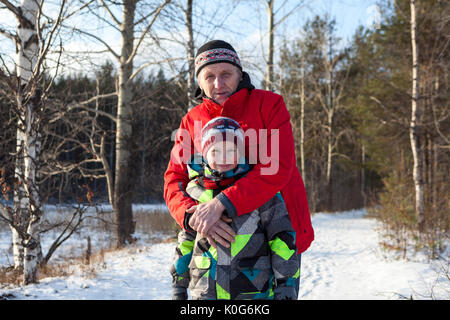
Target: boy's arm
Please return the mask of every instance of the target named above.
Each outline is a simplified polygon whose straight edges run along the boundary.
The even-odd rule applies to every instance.
[[[279,201],[276,205],[271,206],[271,219],[267,222],[266,229],[266,233],[271,253],[271,265],[274,272],[275,279],[274,296],[274,300],[280,300],[287,299],[294,300],[298,299],[294,281],[299,277],[299,261],[296,253],[297,249],[295,245],[295,234],[285,206],[283,202]]]

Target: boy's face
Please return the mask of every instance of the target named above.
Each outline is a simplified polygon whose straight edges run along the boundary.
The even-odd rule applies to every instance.
[[[206,160],[211,168],[221,173],[227,171],[234,169],[238,164],[238,151],[237,147],[233,142],[229,141],[221,141],[213,144],[208,151],[206,155]]]

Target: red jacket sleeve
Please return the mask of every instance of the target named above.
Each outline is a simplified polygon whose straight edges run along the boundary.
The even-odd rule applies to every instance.
[[[181,122],[180,126],[175,135],[175,142],[171,152],[170,160],[166,171],[164,175],[164,199],[172,216],[183,229],[188,228],[185,224],[185,216],[186,210],[192,206],[197,204],[195,200],[190,197],[185,191],[189,181],[187,169],[187,162],[193,152],[193,144],[187,125],[187,120],[185,116]]]
[[[270,99],[273,101],[266,101],[262,103],[261,112],[264,124],[267,129],[267,138],[258,140],[258,152],[259,150],[258,162],[247,175],[238,180],[233,186],[225,190],[217,196],[218,198],[226,208],[229,215],[231,217],[248,213],[260,207],[269,200],[287,184],[291,173],[294,168],[296,162],[294,144],[293,133],[290,121],[290,116],[282,97],[277,95],[277,99]],[[261,148],[263,148],[262,154],[268,154],[267,159],[261,159]],[[267,152],[263,150],[267,147]]]

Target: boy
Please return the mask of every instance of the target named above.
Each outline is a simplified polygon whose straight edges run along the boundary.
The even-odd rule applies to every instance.
[[[236,233],[235,240],[228,249],[216,243],[217,249],[210,245],[206,238],[199,234],[183,230],[179,234],[179,244],[176,249],[175,260],[172,267],[173,283],[173,299],[187,299],[187,284],[194,299],[297,299],[298,294],[295,289],[295,280],[299,275],[299,263],[296,256],[295,235],[283,200],[279,193],[263,205],[251,213],[231,219],[224,217]],[[200,203],[209,201],[248,172],[250,168],[243,155],[244,134],[238,123],[232,119],[224,117],[217,117],[208,122],[202,129],[202,156],[195,155],[188,167],[190,182],[185,190],[191,197]]]

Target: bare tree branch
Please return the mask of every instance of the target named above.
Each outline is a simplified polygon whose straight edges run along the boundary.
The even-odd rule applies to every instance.
[[[117,26],[118,27],[122,26],[121,25],[121,23],[110,10],[108,4],[107,6],[103,0],[98,0],[101,2],[102,6],[106,11],[113,21]]]
[[[106,47],[109,53],[111,53],[119,62],[120,58],[120,55],[114,51],[107,42],[100,37],[92,33],[85,31],[84,30],[72,27],[70,27],[72,30],[79,33],[90,37],[98,41]]]
[[[18,19],[20,19],[22,14],[20,9],[10,2],[11,1],[5,0],[0,0],[0,2],[4,4],[9,11],[13,13],[16,17]]]
[[[17,39],[17,37],[13,34],[0,27],[0,34],[14,41],[18,40]]]
[[[133,61],[134,57],[135,57],[140,46],[144,38],[147,34],[150,29],[153,25],[162,10],[171,0],[164,0],[166,1],[162,4],[155,10],[154,11],[152,19],[142,33],[137,43],[134,47],[132,52],[128,58],[126,62],[127,64]]]

